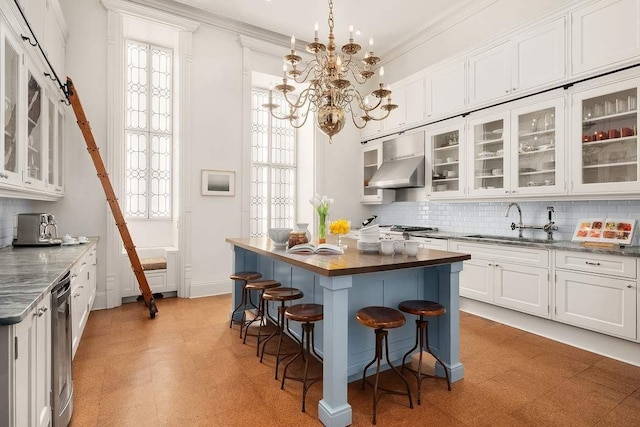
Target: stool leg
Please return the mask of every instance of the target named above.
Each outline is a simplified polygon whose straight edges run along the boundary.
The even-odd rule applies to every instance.
[[[284,389],[285,380],[287,377],[287,371],[289,366],[299,357],[303,355],[303,347],[305,340],[305,331],[304,326],[305,328],[306,323],[302,325],[303,327],[303,331],[302,338],[299,351],[294,355],[293,356],[286,364],[283,371],[283,375],[281,383],[281,389]]]
[[[275,379],[278,380],[278,372],[280,360],[280,352],[282,343],[282,339],[284,334],[285,320],[285,315],[284,315],[286,307],[284,300],[279,308],[278,306],[278,322],[280,331],[277,349],[276,354]]]
[[[373,400],[373,424],[376,425],[377,405],[379,399],[378,392],[378,387],[380,368],[380,362],[382,358],[382,344],[386,337],[388,333],[386,330],[380,329],[375,329],[376,339],[376,370],[374,387]]]
[[[451,385],[448,370],[444,363],[433,353],[431,351],[429,346],[428,335],[428,322],[425,321],[426,326],[425,327],[426,350],[430,353],[443,368],[445,373],[446,378],[448,387],[448,390],[451,391]]]
[[[231,315],[230,324],[231,329],[236,314],[241,307],[243,307],[242,315],[240,321],[241,328],[240,329],[240,338],[242,338],[242,324],[244,323],[245,315],[244,310],[246,307],[246,287],[247,281],[243,281],[241,296],[241,302],[236,306]]]
[[[302,408],[302,412],[306,412],[305,406],[306,396],[308,390],[312,383],[307,384],[309,361],[311,357],[310,344],[312,342],[313,332],[314,327],[313,323],[306,322],[303,326],[304,332],[302,339],[304,340],[306,335],[306,350],[307,356],[305,361],[305,365],[303,377],[303,385]]]
[[[413,347],[403,356],[402,363],[401,371],[404,373],[405,364],[405,360],[409,355],[413,353],[418,346],[419,340],[419,335],[418,326],[416,328],[416,332],[415,343]],[[416,320],[416,325],[418,325],[418,320]]]
[[[265,291],[261,291],[259,298],[259,307],[256,307],[251,301],[251,297],[249,293],[249,301],[251,305],[255,307],[257,311],[255,317],[251,321],[246,324],[245,328],[245,332],[243,342],[243,344],[246,344],[247,333],[248,329],[252,324],[258,320],[263,321],[263,317],[264,315],[263,311],[264,305],[262,297],[262,293]],[[260,327],[258,333],[257,343],[259,343]]]
[[[421,370],[422,372],[422,366],[424,343],[425,345],[424,337],[426,333],[427,329],[428,323],[423,320],[422,315],[417,321],[416,319],[417,329],[417,333],[419,336],[419,354],[417,376],[417,399],[418,405],[421,405],[421,384],[423,376]]]
[[[407,390],[407,394],[409,401],[409,405],[412,410],[413,408],[413,404],[409,384],[407,380],[397,369],[391,362],[389,357],[389,353],[387,333],[384,336],[384,343],[386,359],[389,366],[404,382]]]
[[[262,364],[265,351],[266,344],[277,334],[282,333],[279,328],[279,319],[277,320],[278,324],[275,330],[269,335],[265,338],[262,344],[262,348],[260,352],[260,364],[261,362]],[[265,302],[266,306],[266,310],[265,312],[267,315],[267,319],[271,319],[271,318],[268,314],[269,309],[268,308],[268,302]],[[257,353],[260,347],[260,344],[258,344],[257,349]],[[260,330],[259,333],[260,335]]]

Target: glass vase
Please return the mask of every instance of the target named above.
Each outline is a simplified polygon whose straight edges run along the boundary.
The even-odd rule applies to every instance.
[[[319,213],[318,232],[318,242],[319,244],[326,243],[326,214]]]

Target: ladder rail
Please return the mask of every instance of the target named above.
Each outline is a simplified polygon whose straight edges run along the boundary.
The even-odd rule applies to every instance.
[[[149,307],[151,318],[154,318],[157,308],[151,291],[134,244],[117,198],[107,172],[98,148],[89,123],[84,112],[82,105],[71,79],[67,77],[66,89],[69,102],[72,107],[76,117],[78,125],[83,135],[87,148],[95,167],[99,179],[101,183],[117,227],[131,263],[132,269],[137,280],[146,306]]]

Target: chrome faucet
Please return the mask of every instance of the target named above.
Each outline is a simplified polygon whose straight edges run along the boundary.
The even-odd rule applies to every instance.
[[[519,218],[519,222],[516,226],[516,224],[512,222],[511,227],[512,230],[515,230],[517,227],[519,231],[519,238],[523,238],[523,230],[525,227],[522,220],[522,212],[521,208],[518,203],[513,202],[508,205],[505,215],[505,217],[508,217],[511,208],[514,206],[516,207],[518,212]]]
[[[553,231],[557,231],[559,227],[557,227],[552,219],[552,215],[554,211],[554,207],[553,206],[549,206],[548,208],[547,206],[548,214],[548,218],[549,222],[543,226],[543,230],[547,233],[547,239],[552,241],[553,237]]]

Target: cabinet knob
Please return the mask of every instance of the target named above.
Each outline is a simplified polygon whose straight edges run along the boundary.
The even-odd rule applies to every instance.
[[[500,265],[498,264],[494,264],[495,267],[500,267]]]
[[[601,264],[599,262],[585,261],[585,264],[593,266],[600,266]]]
[[[30,181],[25,181],[24,183],[28,185],[31,185],[32,182]]]
[[[629,283],[626,287],[630,289],[631,288],[634,286],[630,284]]]
[[[505,93],[509,93],[510,92],[508,88],[507,90],[506,88]]]
[[[507,190],[505,190],[505,193],[507,194],[510,192]]]

